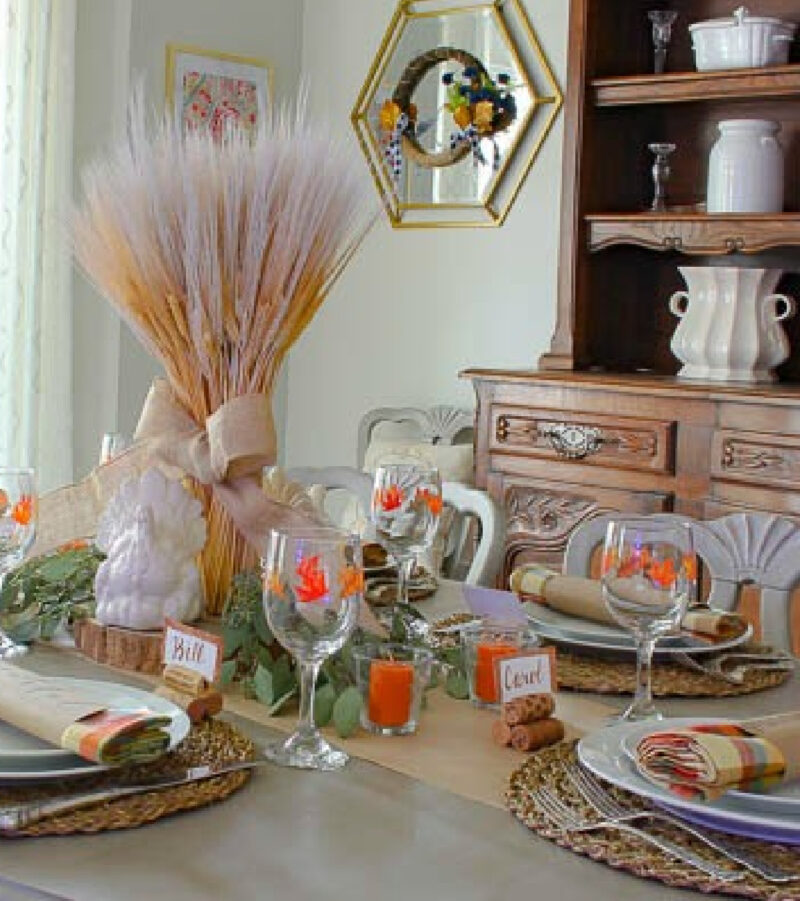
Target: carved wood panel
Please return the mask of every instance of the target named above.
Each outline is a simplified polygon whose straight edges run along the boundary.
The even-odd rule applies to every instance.
[[[673,465],[673,422],[604,416],[600,414],[574,414],[550,410],[516,410],[512,408],[496,407],[493,411],[494,428],[492,438],[492,448],[496,450],[511,450],[533,456],[564,460],[585,464],[601,465],[671,473]]]
[[[490,488],[491,493],[504,505],[507,524],[506,544],[501,584],[507,585],[508,578],[513,568],[523,562],[537,562],[560,569],[569,536],[576,527],[586,520],[603,513],[621,511],[640,514],[669,511],[672,505],[672,495],[653,492],[629,492],[617,489],[586,486],[580,488],[557,482],[524,482],[504,481]]]
[[[800,487],[800,441],[786,437],[756,433],[741,433],[722,431],[715,438],[712,454],[712,472],[714,476],[730,480],[781,487]]]

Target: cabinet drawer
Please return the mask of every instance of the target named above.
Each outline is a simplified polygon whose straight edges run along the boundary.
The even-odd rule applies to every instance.
[[[631,469],[671,474],[674,468],[674,422],[539,409],[495,406],[492,413],[491,451],[557,460],[579,464]]]
[[[800,438],[773,435],[755,432],[744,432],[728,430],[720,430],[715,434],[712,449],[711,474],[718,479],[796,490],[800,489]]]

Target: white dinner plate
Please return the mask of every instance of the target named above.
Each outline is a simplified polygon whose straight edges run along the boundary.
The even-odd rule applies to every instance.
[[[749,792],[732,789],[727,792],[728,797],[738,799],[751,810],[758,810],[776,816],[790,815],[800,817],[800,780],[778,785],[766,792]],[[646,735],[672,727],[663,721],[639,732],[627,735],[621,742],[622,748],[636,768],[636,748],[639,741]],[[709,724],[717,721],[706,718],[690,721],[689,725]],[[719,720],[719,722],[730,722],[730,720]]]
[[[543,638],[556,644],[582,649],[598,650],[606,652],[635,654],[635,644],[630,634],[621,628],[601,623],[597,623],[564,614],[545,605],[530,603],[525,605],[527,615],[535,632]],[[665,636],[658,641],[655,651],[655,657],[667,657],[676,653],[683,653],[691,655],[714,654],[734,648],[748,641],[752,635],[752,628],[749,624],[746,630],[742,635],[730,639],[715,641],[700,639],[689,633]]]
[[[83,775],[108,769],[105,765],[96,764],[70,752],[53,746],[36,737],[23,732],[0,720],[0,782],[51,780]],[[109,682],[78,679],[63,679],[62,681],[75,683],[83,695],[93,702],[108,708],[140,709],[146,707],[155,713],[169,716],[171,721],[167,729],[170,736],[169,750],[173,748],[188,734],[190,723],[185,712],[167,700],[149,692]]]
[[[799,795],[797,785],[787,784],[768,794],[757,795],[746,792],[728,792],[716,801],[683,798],[645,779],[637,770],[626,749],[634,746],[642,736],[656,729],[679,728],[697,724],[729,721],[716,718],[676,718],[654,723],[624,723],[599,730],[580,739],[576,750],[581,763],[601,778],[619,787],[667,808],[686,819],[728,832],[792,844],[800,844],[800,808],[795,805]]]

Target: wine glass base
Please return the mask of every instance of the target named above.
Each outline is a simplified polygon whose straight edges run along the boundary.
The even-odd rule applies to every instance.
[[[657,722],[664,719],[664,715],[653,706],[642,707],[638,707],[631,705],[617,717],[613,720],[615,724],[624,723],[651,722]]]
[[[264,752],[267,759],[274,763],[283,766],[324,771],[335,771],[345,766],[350,757],[344,752],[333,747],[318,733],[309,733],[295,732],[287,740],[266,746]]]

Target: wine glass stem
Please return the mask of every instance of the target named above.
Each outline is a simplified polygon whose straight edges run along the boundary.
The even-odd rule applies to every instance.
[[[401,558],[398,564],[398,578],[397,603],[400,605],[409,605],[408,588],[414,564],[414,556],[409,556]]]
[[[305,735],[314,734],[317,730],[314,718],[314,693],[317,678],[321,663],[317,662],[301,661],[299,665],[300,669],[300,702],[298,731]]]
[[[648,713],[652,707],[652,660],[656,639],[650,635],[640,635],[638,639],[636,673],[636,687],[632,710],[638,713]]]

